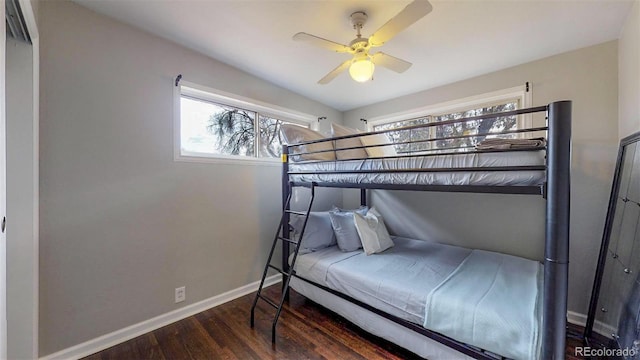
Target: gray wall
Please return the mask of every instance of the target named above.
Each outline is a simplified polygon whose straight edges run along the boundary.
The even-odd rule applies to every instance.
[[[532,84],[533,105],[543,105],[556,100],[573,99],[571,253],[569,310],[586,314],[606,212],[617,148],[618,91],[617,54],[617,42],[613,41],[547,58],[456,83],[350,111],[344,114],[345,125],[355,127],[362,126],[359,118],[370,118],[520,85],[528,81]],[[394,193],[374,194],[373,203],[380,208],[392,230],[400,234],[421,238],[434,237],[439,240],[470,247],[499,251],[541,260],[544,237],[544,202],[541,198],[505,195],[414,193]],[[350,205],[357,201],[352,193],[345,194],[345,205]]]
[[[33,83],[33,51],[31,45],[8,38],[6,45],[6,99],[7,111],[6,115],[7,147],[7,217],[8,221],[7,236],[7,355],[8,359],[31,359],[34,355],[34,331],[36,327],[37,307],[37,290],[34,285],[37,266],[35,233],[34,224],[36,214],[34,164]]]
[[[99,15],[67,1],[40,2],[41,66],[41,155],[40,355],[46,355],[181,307],[239,287],[259,279],[267,251],[280,215],[280,167],[177,162],[173,160],[172,79],[181,72],[187,80],[265,102],[341,122],[341,113],[187,49]],[[174,305],[174,288],[185,285],[187,302]],[[342,203],[339,191],[323,197],[322,207]],[[328,130],[329,122],[323,122],[323,130]]]
[[[39,11],[38,11],[40,0],[30,0],[30,2],[33,12],[34,18],[37,24],[38,22],[39,24]]]
[[[618,61],[619,67],[619,137],[622,138],[640,130],[640,1],[635,1],[633,6],[627,18],[620,36],[619,43]]]

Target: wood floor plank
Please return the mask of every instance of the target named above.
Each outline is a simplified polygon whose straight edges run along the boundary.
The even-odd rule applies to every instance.
[[[208,337],[203,335],[202,331],[199,330],[196,318],[190,317],[180,321],[169,325],[154,331],[156,337],[166,359],[212,359],[221,358],[225,350],[215,346],[215,342],[209,341]]]
[[[102,358],[103,353],[109,349],[107,349],[101,352],[90,355],[82,359],[85,360],[101,360]],[[118,344],[117,346],[119,346]]]
[[[142,360],[166,360],[162,352],[155,336],[153,333],[148,333],[131,340],[133,350],[137,359]],[[116,359],[122,358],[119,356],[112,357]]]
[[[331,336],[333,341],[339,341],[366,359],[398,359],[419,358],[416,355],[398,348],[393,349],[400,353],[397,355],[388,351],[377,345],[379,338],[366,333],[368,342],[363,342],[362,340],[365,333],[356,326],[342,319],[327,311],[317,311],[320,306],[301,296],[293,295],[288,308],[288,312],[295,314],[300,318],[305,319],[319,331]],[[382,341],[383,344],[390,344],[385,341]]]
[[[363,360],[367,360],[346,344],[337,341],[329,334],[320,331],[309,322],[303,322],[298,319],[291,313],[287,313],[283,318],[284,321],[278,326],[281,328],[280,333],[287,332],[292,334],[290,336],[302,339],[312,344],[317,354],[327,359],[332,359],[336,354],[340,354],[343,359]]]
[[[250,308],[255,294],[250,294],[169,325],[85,358],[85,360],[136,359],[160,360],[223,359],[227,360],[246,359],[293,359],[297,360],[344,359],[354,360],[371,359],[420,359],[418,356],[387,341],[365,332],[336,314],[291,291],[290,303],[285,304],[277,329],[277,341],[274,347],[271,343],[271,325],[275,310],[263,302],[259,302],[255,315],[255,326],[253,330],[249,325]],[[567,360],[583,360],[575,354],[575,346],[582,346],[580,339],[575,336],[567,338]],[[278,300],[280,293],[280,284],[265,289],[265,295]],[[573,329],[573,334],[580,334],[580,329]]]
[[[373,351],[366,351],[364,352],[356,350],[363,348],[357,341],[350,341],[346,338],[340,338],[338,342],[336,335],[341,333],[343,329],[334,332],[330,331],[319,325],[326,317],[323,313],[301,312],[297,309],[306,307],[304,301],[297,301],[303,298],[293,292],[290,301],[287,307],[287,312],[283,314],[284,319],[280,326],[285,327],[295,335],[297,333],[314,343],[315,347],[323,357],[329,358],[333,358],[335,353],[340,353],[344,358],[353,359],[376,359],[380,358],[389,359],[389,356],[381,357]],[[272,287],[266,290],[268,296],[273,298],[280,294],[280,289],[276,287]],[[371,349],[371,346],[365,346],[365,348]]]
[[[278,357],[278,349],[297,358],[313,358],[308,353],[309,349],[293,343],[288,338],[279,339],[277,348],[271,347],[271,334],[270,336],[271,318],[273,315],[273,310],[260,307],[256,308],[256,326],[252,331],[249,327],[249,314],[247,310],[252,304],[248,303],[238,307],[234,304],[233,306],[216,308],[214,312],[208,313],[206,312],[196,316],[208,317],[218,317],[227,324],[233,336],[240,339],[263,359]]]
[[[103,353],[101,357],[102,360],[120,359],[127,354],[131,354],[128,356],[136,357],[137,355],[134,347],[132,341],[127,342],[122,344],[122,346],[114,347]]]
[[[275,348],[276,354],[290,354],[291,358],[299,358],[318,359],[333,358],[335,354],[339,353],[346,358],[360,359],[354,354],[350,354],[352,350],[333,341],[325,335],[318,336],[317,332],[309,326],[308,322],[302,321],[296,317],[289,311],[283,311],[280,318],[277,328],[277,342]],[[254,332],[262,335],[264,343],[270,344],[271,340],[271,327],[275,310],[263,302],[259,302],[256,314],[256,325]],[[249,313],[251,302],[245,304],[238,303],[233,305],[234,313],[247,320],[249,319]],[[266,295],[273,299],[279,299],[280,292],[274,293],[267,288]],[[310,332],[314,332],[312,336],[307,335]],[[241,327],[240,332],[245,331]]]
[[[204,328],[210,337],[215,340],[218,344],[224,348],[228,348],[238,359],[260,359],[260,356],[250,348],[245,345],[242,338],[235,337],[230,328],[223,318],[218,315],[218,312],[214,311],[208,311],[205,319],[196,315],[196,318]]]

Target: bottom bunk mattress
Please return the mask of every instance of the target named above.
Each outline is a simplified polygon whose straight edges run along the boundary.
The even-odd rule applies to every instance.
[[[295,277],[291,279],[290,287],[298,293],[343,317],[367,332],[389,341],[414,353],[423,358],[431,360],[472,360],[473,358],[434,340],[363,308]]]
[[[295,268],[298,276],[340,292],[399,318],[415,323],[459,341],[511,358],[520,359],[534,359],[538,357],[541,317],[542,266],[537,262],[513,256],[478,250],[473,250],[431,242],[396,237],[394,247],[380,254],[368,256],[361,251],[342,252],[335,246],[299,256]]]

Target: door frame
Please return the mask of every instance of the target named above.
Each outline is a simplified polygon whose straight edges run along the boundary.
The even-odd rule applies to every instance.
[[[6,69],[5,65],[7,41],[6,26],[0,26],[0,120],[0,222],[7,215],[6,176],[6,167],[7,161],[6,140],[7,136],[6,127],[6,115],[7,113],[5,103],[6,96],[5,85],[5,75]],[[0,232],[0,359],[7,359],[7,240],[6,231]],[[5,0],[0,0],[0,15],[4,20],[5,16]]]
[[[32,86],[33,115],[32,119],[33,123],[33,160],[32,158],[33,173],[33,245],[34,253],[32,254],[33,272],[32,287],[34,297],[32,311],[33,316],[32,329],[32,349],[33,359],[39,358],[39,247],[39,114],[40,76],[39,72],[40,66],[39,32],[36,20],[36,15],[31,0],[18,0],[20,4],[32,44],[32,52],[33,56],[32,63],[33,67],[32,72],[33,88]]]
[[[6,56],[6,26],[0,26],[0,57],[0,222],[6,215],[6,118],[6,107],[5,102],[6,98],[5,77],[6,68],[5,64]],[[0,234],[0,359],[7,359],[7,324],[6,301],[6,232],[2,231]],[[0,15],[4,20],[5,16],[5,0],[0,0]]]
[[[34,9],[30,0],[18,0],[32,44],[33,64],[32,75],[33,79],[33,91],[32,95],[33,103],[32,115],[33,127],[33,157],[32,161],[33,183],[33,245],[34,251],[29,259],[33,265],[33,278],[23,280],[30,281],[33,291],[34,298],[31,310],[32,314],[31,332],[32,336],[31,349],[32,358],[37,359],[39,355],[38,337],[39,331],[39,185],[39,65],[39,33]],[[0,220],[6,213],[6,35],[6,28],[2,25],[0,32],[0,74],[0,208]],[[7,359],[7,334],[10,329],[7,328],[7,299],[6,288],[7,272],[6,233],[0,235],[0,359]],[[5,17],[5,0],[0,0],[0,16]]]

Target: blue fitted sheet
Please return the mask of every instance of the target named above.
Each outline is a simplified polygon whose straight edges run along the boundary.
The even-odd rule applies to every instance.
[[[381,253],[367,256],[362,250],[343,253],[336,246],[299,256],[296,265],[297,275],[343,293],[393,315],[421,325],[424,323],[424,311],[428,294],[448,277],[472,251],[468,249],[431,242],[394,237],[395,246]]]

